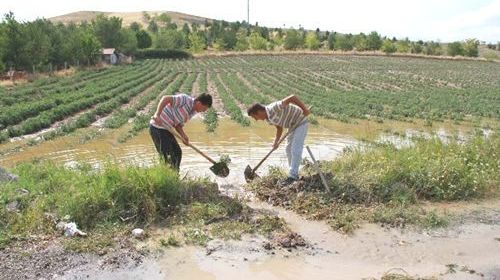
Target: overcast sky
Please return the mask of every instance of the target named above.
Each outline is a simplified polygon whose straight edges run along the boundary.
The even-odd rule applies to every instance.
[[[407,36],[412,40],[439,40],[443,42],[473,38],[477,38],[483,41],[492,42],[500,41],[500,0],[412,0],[381,0],[377,1],[361,0],[326,1],[312,0],[303,1],[281,0],[250,0],[250,22],[269,27],[296,27],[302,26],[307,29],[333,30],[344,33],[369,32],[375,30],[384,35],[402,38]],[[25,21],[43,17],[47,18],[67,13],[86,10],[119,12],[164,10],[175,11],[227,21],[246,20],[246,0],[180,0],[176,1],[166,0],[121,0],[117,1],[95,0],[76,1],[66,0],[0,0],[0,12],[4,14],[9,11],[13,11],[18,19]]]

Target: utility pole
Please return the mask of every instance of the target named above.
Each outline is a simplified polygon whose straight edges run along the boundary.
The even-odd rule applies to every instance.
[[[247,0],[247,22],[248,26],[250,26],[249,15],[249,0]]]

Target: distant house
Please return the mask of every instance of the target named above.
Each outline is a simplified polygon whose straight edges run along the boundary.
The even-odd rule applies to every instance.
[[[119,52],[114,48],[105,48],[103,49],[102,50],[102,56],[101,54],[102,61],[108,64],[115,64],[128,63],[132,63],[132,57],[131,57]]]
[[[104,48],[102,51],[102,60],[106,63],[111,64],[115,64],[119,63],[119,55],[115,48]]]

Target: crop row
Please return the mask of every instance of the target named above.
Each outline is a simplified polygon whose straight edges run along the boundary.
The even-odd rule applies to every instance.
[[[98,115],[102,115],[110,112],[109,108],[116,108],[118,104],[127,103],[131,96],[139,93],[138,90],[143,90],[152,83],[158,80],[159,72],[162,67],[158,64],[153,71],[146,69],[135,75],[127,77],[122,80],[109,81],[109,86],[103,89],[94,88],[85,98],[81,98],[67,104],[58,106],[51,110],[46,111],[34,117],[30,118],[18,125],[9,127],[8,132],[10,137],[18,136],[35,132],[51,126],[54,122],[59,121],[73,114],[96,105],[93,111]],[[82,116],[89,117],[87,113]]]

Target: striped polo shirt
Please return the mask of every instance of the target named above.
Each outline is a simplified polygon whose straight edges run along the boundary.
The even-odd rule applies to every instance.
[[[289,128],[295,125],[303,116],[303,112],[301,108],[293,104],[289,104],[287,107],[283,105],[282,101],[277,101],[265,106],[268,118],[267,120],[269,124],[279,126],[285,128]]]
[[[186,94],[177,94],[172,96],[172,100],[171,104],[167,104],[162,111],[159,117],[162,123],[157,123],[153,120],[150,121],[150,124],[158,128],[164,128],[171,129],[177,126],[182,126],[193,117],[196,113],[193,108],[195,100],[196,99]]]

